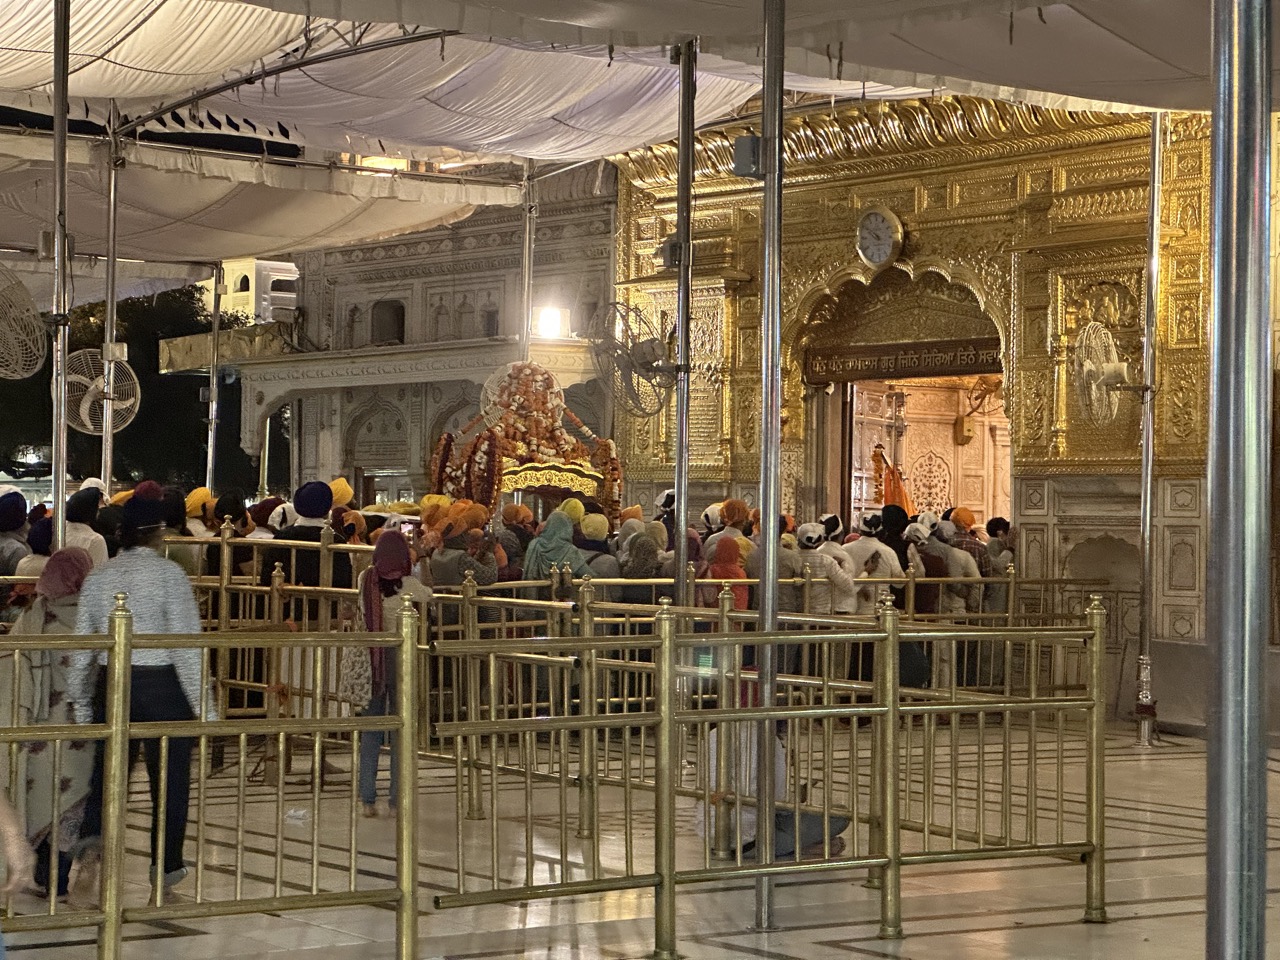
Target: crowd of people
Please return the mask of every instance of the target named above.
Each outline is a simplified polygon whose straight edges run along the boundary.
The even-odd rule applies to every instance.
[[[232,537],[320,543],[328,526],[334,543],[372,544],[371,554],[333,556],[331,586],[357,586],[362,627],[375,633],[391,626],[407,597],[425,603],[435,588],[455,589],[471,577],[479,585],[549,580],[553,569],[599,580],[601,599],[647,603],[671,593],[676,571],[676,536],[684,536],[695,577],[694,603],[715,608],[727,584],[734,609],[750,609],[760,566],[760,516],[739,498],[707,506],[698,527],[678,528],[673,491],[658,496],[650,519],[639,504],[623,509],[616,530],[600,503],[570,495],[539,523],[527,504],[508,503],[494,516],[484,505],[430,494],[421,500],[415,517],[358,510],[347,480],[305,482],[288,501],[274,496],[250,505],[239,491],[183,490],[146,481],[108,498],[107,485],[91,477],[65,502],[65,545],[53,551],[53,516],[43,504],[30,507],[18,490],[0,487],[0,576],[33,577],[36,582],[14,588],[5,614],[14,635],[107,634],[116,593],[126,593],[137,633],[199,633],[201,622],[189,576],[219,571],[223,545],[210,542],[228,525]],[[873,615],[886,580],[916,574],[915,612],[955,616],[1005,610],[1007,583],[1000,581],[1013,558],[1012,530],[1002,517],[979,526],[967,507],[912,516],[893,504],[862,512],[854,532],[832,513],[798,525],[791,516],[780,517],[779,579],[810,576],[808,612]],[[74,857],[94,849],[102,824],[102,748],[97,742],[71,741],[61,750],[61,777],[54,783],[50,744],[23,744],[15,781],[5,783],[15,814],[34,859],[35,884],[66,894]],[[0,655],[0,717],[12,725],[103,722],[105,714],[103,655],[24,651]],[[176,721],[215,716],[215,703],[199,650],[145,650],[132,654],[132,721]],[[152,795],[152,863],[156,881],[170,887],[187,875],[183,855],[190,781],[191,738],[169,740],[167,771],[162,770],[159,741],[141,743]],[[345,651],[342,674],[348,700],[369,716],[395,711],[396,663],[384,647]],[[319,553],[264,545],[261,556],[233,543],[231,558],[240,574],[255,573],[265,584],[278,563],[293,584],[320,585]],[[377,813],[376,774],[384,734],[366,733],[359,750],[358,792],[366,816]],[[928,684],[927,661],[903,643],[902,682]],[[803,613],[802,587],[786,582],[779,586],[780,611]],[[397,743],[393,737],[390,806],[394,808]],[[905,593],[895,586],[890,592],[900,607]]]

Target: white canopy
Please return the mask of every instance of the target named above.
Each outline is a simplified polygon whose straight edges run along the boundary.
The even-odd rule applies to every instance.
[[[532,157],[546,161],[598,158],[673,136],[678,92],[677,72],[660,47],[612,51],[604,45],[553,49],[546,43],[449,36],[364,52],[212,96],[149,127],[265,136],[327,149],[428,159]],[[71,22],[73,58],[70,85],[72,116],[105,122],[112,98],[126,116],[140,116],[250,69],[387,41],[430,29],[383,24],[368,27],[210,0],[73,0]],[[0,35],[0,104],[50,113],[52,7],[44,0],[10,0]],[[701,62],[698,113],[700,123],[727,117],[759,91],[759,66],[708,55]],[[852,74],[843,79],[790,75],[790,89],[841,95],[899,97],[929,93],[929,89],[889,87]],[[351,16],[366,20],[353,6]]]
[[[150,263],[133,260],[119,260],[117,264],[117,298],[121,300],[136,297],[149,296],[212,278],[213,267],[205,265]],[[47,309],[53,302],[53,261],[39,261],[32,255],[0,253],[0,264],[16,272],[39,309]],[[77,257],[72,263],[70,273],[70,294],[72,307],[104,301],[106,286],[106,260],[96,257]]]
[[[1034,0],[788,0],[788,70],[813,77],[859,79],[865,74],[882,82],[1033,101],[1050,106],[1067,105],[1066,96],[1103,104],[1207,110],[1211,102],[1209,0],[1072,0],[1049,4]],[[762,0],[250,0],[257,5],[327,17],[425,24],[479,36],[515,37],[569,44],[654,45],[700,36],[703,48],[729,59],[758,63],[762,25]]]
[[[246,159],[204,156],[145,144],[128,144],[119,183],[119,256],[141,260],[214,262],[241,256],[264,257],[426,229],[467,216],[477,204],[518,204],[520,191],[514,187],[425,182],[390,176],[370,176],[322,168],[284,167]],[[47,137],[0,135],[0,246],[31,246],[48,223],[51,206],[51,142]],[[106,144],[72,141],[69,150],[68,222],[79,252],[99,254],[106,248]]]

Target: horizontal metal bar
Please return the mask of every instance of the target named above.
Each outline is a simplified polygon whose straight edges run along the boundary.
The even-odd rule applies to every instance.
[[[10,726],[0,726],[0,744],[12,743],[49,741],[96,740],[105,740],[111,732],[110,724],[73,724]]]
[[[401,729],[403,720],[396,716],[373,716],[318,718],[265,718],[261,720],[223,720],[211,721],[197,720],[166,722],[141,722],[128,724],[128,732],[131,739],[147,739],[163,737],[196,738],[203,736],[212,737],[235,737],[242,734],[251,736],[276,734],[299,735],[351,733],[363,731],[393,731]]]
[[[901,854],[900,859],[903,864],[928,864],[954,862],[967,862],[983,860],[1024,858],[1045,856],[1050,857],[1064,857],[1073,859],[1085,856],[1093,852],[1092,844],[1082,842],[1070,844],[996,848],[979,850],[937,851]]]
[[[323,633],[282,631],[236,633],[230,636],[215,632],[199,634],[155,634],[135,635],[130,642],[133,649],[235,649],[247,646],[276,647],[344,647],[353,646],[400,647],[401,639],[398,634],[374,633]]]
[[[445,737],[502,735],[506,734],[613,729],[648,727],[656,726],[659,714],[651,712],[638,713],[559,717],[522,717],[476,721],[452,721],[431,724],[431,735]]]
[[[603,878],[526,887],[519,887],[457,894],[439,895],[434,898],[434,904],[437,909],[443,909],[592,894],[653,887],[660,881],[656,874],[625,877]]]
[[[90,911],[68,910],[51,915],[47,913],[35,914],[18,914],[4,917],[4,929],[6,933],[27,932],[39,932],[55,930],[67,930],[99,926],[106,917],[102,910]]]
[[[199,903],[168,903],[161,906],[150,905],[125,908],[122,912],[124,922],[151,921],[165,919],[201,919],[225,916],[331,907],[395,904],[401,900],[398,888],[386,888],[380,890],[337,892],[308,893],[227,901],[207,901]]]
[[[758,864],[729,865],[676,872],[676,884],[686,884],[767,876],[833,872],[845,870],[887,866],[888,860],[882,857],[851,857],[831,860],[779,861],[768,865]]]
[[[1021,711],[1041,711],[1092,710],[1096,704],[1090,698],[1070,698],[1054,700],[1009,700],[993,702],[986,701],[967,703],[956,701],[950,701],[942,703],[902,703],[898,711],[903,714],[982,713],[1011,713]]]
[[[675,716],[679,723],[690,725],[700,723],[758,720],[809,719],[875,716],[886,714],[889,708],[882,706],[865,706],[849,704],[791,707],[734,707],[676,711]],[[785,682],[780,678],[780,686]]]

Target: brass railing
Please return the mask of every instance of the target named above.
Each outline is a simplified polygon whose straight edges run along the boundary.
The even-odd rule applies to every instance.
[[[358,741],[361,732],[396,732],[407,745],[416,742],[419,615],[408,603],[395,634],[206,633],[198,635],[134,635],[125,595],[117,595],[108,637],[0,637],[0,649],[15,657],[38,652],[105,651],[105,722],[90,725],[52,724],[0,727],[0,743],[9,744],[11,764],[22,743],[50,744],[55,754],[51,849],[59,850],[58,763],[69,742],[86,741],[103,743],[102,858],[100,905],[90,908],[61,904],[56,893],[57,865],[51,863],[49,895],[32,908],[30,898],[10,897],[4,925],[7,932],[96,926],[99,960],[120,958],[123,927],[129,923],[380,904],[396,908],[398,958],[415,957],[417,922],[417,754],[413,749],[399,750],[395,885],[369,889],[357,885]],[[330,704],[308,716],[225,719],[206,719],[214,670],[210,654],[253,648],[286,658],[291,650],[334,651],[345,645],[386,648],[397,657],[397,701],[385,716],[355,716]],[[155,740],[159,746],[159,807],[164,810],[170,748],[178,738],[193,740],[195,795],[190,828],[196,841],[189,895],[173,901],[166,894],[160,858],[150,874],[151,893],[146,903],[127,902],[126,882],[137,875],[136,856],[126,850],[125,827],[130,815],[129,766],[130,740]],[[131,654],[135,650],[181,648],[202,650],[202,719],[162,723],[131,721]],[[274,782],[274,828],[252,834],[245,819],[251,758],[260,752],[284,764]],[[290,741],[309,744],[309,789],[304,800],[286,786]],[[326,788],[323,776],[327,746],[348,756],[351,782],[340,792]],[[218,778],[232,785],[235,800],[230,809],[208,802]],[[326,688],[324,656],[310,659],[315,689]],[[215,750],[231,758],[220,774],[211,772]],[[321,837],[321,821],[332,826],[336,816],[345,827]],[[165,848],[164,817],[159,818],[158,851]],[[291,814],[308,826],[285,825]]]
[[[807,629],[765,634],[742,630],[751,615],[732,612],[732,593],[723,592],[718,610],[659,605],[648,633],[610,634],[631,606],[595,602],[586,583],[578,608],[545,600],[548,611],[574,620],[577,635],[506,639],[479,629],[468,639],[432,641],[430,655],[449,659],[464,682],[465,710],[435,725],[434,737],[455,743],[457,837],[454,893],[437,898],[437,906],[450,907],[651,887],[655,889],[655,955],[675,956],[674,900],[676,885],[724,878],[866,868],[881,891],[880,936],[900,937],[899,872],[915,864],[1030,856],[1081,858],[1086,865],[1086,920],[1105,919],[1103,798],[1105,610],[1096,599],[1087,610],[1087,623],[1073,628],[904,625],[897,610],[882,607],[878,623],[808,617]],[[773,770],[765,766],[747,783],[758,745],[780,725],[784,727],[776,828],[797,838],[786,857],[755,863],[732,838],[742,836],[744,813],[772,789]],[[998,666],[982,684],[966,685],[956,675],[941,688],[900,686],[896,650],[911,642],[959,664],[967,644]],[[760,704],[748,654],[762,643],[814,646],[806,671],[780,676],[776,703]],[[839,649],[870,646],[873,675],[862,680],[842,671]],[[1062,658],[1081,661],[1083,687],[1054,683],[1051,663]],[[499,797],[513,792],[522,799],[523,814],[497,816]],[[685,825],[690,805],[705,825],[696,842]],[[676,634],[680,624],[709,623],[713,632]],[[467,590],[466,607],[494,603]],[[849,824],[847,849],[834,842]],[[600,829],[602,810],[611,817],[612,829]],[[641,829],[652,810],[652,831]]]

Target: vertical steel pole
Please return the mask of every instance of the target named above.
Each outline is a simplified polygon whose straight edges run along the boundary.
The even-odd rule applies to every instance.
[[[116,336],[117,308],[118,175],[124,163],[118,134],[119,114],[114,99],[110,106],[108,125],[109,142],[108,177],[108,209],[106,251],[105,308],[103,340],[104,377],[102,419],[103,425],[100,475],[110,491],[112,481],[114,453],[114,396],[115,376],[113,353]]]
[[[260,449],[259,468],[258,500],[263,500],[269,497],[269,467],[270,445],[271,417],[269,414],[263,424],[262,440]]]
[[[676,703],[675,620],[668,598],[663,598],[655,620],[655,629],[660,639],[660,647],[657,651],[657,687],[655,691],[658,720],[655,735],[655,836],[654,873],[659,877],[655,893],[655,948],[652,955],[656,960],[676,960],[676,889],[675,885],[677,840],[675,824],[677,793],[676,789],[679,776],[679,726],[675,717]]]
[[[531,328],[533,323],[534,256],[537,215],[537,208],[535,196],[534,161],[525,159],[522,186],[522,198],[524,206],[522,261],[522,301],[523,317],[519,332],[519,351],[521,360],[529,360]]]
[[[54,66],[53,87],[54,181],[53,188],[54,210],[53,238],[54,266],[54,292],[52,308],[54,345],[52,375],[53,405],[52,444],[52,496],[54,511],[54,549],[60,549],[65,543],[65,516],[67,464],[67,384],[66,373],[69,332],[69,287],[68,278],[69,256],[66,216],[67,204],[67,127],[69,58],[70,0],[54,0]]]
[[[761,353],[762,387],[761,466],[759,505],[761,513],[759,630],[775,631],[778,623],[778,568],[780,496],[782,382],[781,377],[781,297],[783,150],[782,136],[785,0],[764,0],[764,84],[762,98],[762,158],[764,178],[761,219],[763,256]],[[761,863],[772,863],[774,856],[774,759],[777,743],[770,721],[760,723],[757,849]],[[772,706],[776,698],[776,647],[767,643],[759,647],[758,663],[762,705]],[[764,931],[773,927],[773,878],[764,876],[756,881],[756,926]]]
[[[676,527],[674,534],[676,569],[675,597],[678,604],[685,603],[688,575],[688,544],[685,532],[690,514],[688,500],[690,433],[690,343],[693,245],[692,240],[692,198],[695,167],[696,42],[687,41],[672,50],[672,58],[679,61],[680,73],[676,233],[679,256],[676,305],[677,317],[676,452],[675,474],[674,478]]]
[[[210,364],[208,388],[207,440],[205,486],[214,490],[214,472],[215,468],[218,409],[218,381],[219,347],[221,312],[221,300],[224,283],[224,272],[220,263],[215,269],[211,333]]]
[[[1213,0],[1215,102],[1212,131],[1212,314],[1208,500],[1210,514],[1237,518],[1210,541],[1206,622],[1213,625],[1209,638],[1214,673],[1208,712],[1207,875],[1206,956],[1236,960],[1264,960],[1265,944],[1267,822],[1266,753],[1267,740],[1266,663],[1270,609],[1270,546],[1271,364],[1269,302],[1269,227],[1271,187],[1271,21],[1269,0]]]
[[[1140,596],[1136,694],[1134,712],[1137,723],[1136,741],[1139,746],[1154,746],[1158,739],[1156,724],[1156,702],[1152,688],[1151,638],[1154,617],[1153,521],[1155,506],[1155,424],[1154,420],[1156,345],[1160,294],[1160,255],[1162,224],[1162,192],[1164,151],[1164,113],[1158,111],[1152,115],[1149,232],[1149,257],[1147,269],[1145,325],[1143,345],[1142,426],[1140,528]]]
[[[406,594],[400,617],[400,647],[395,651],[399,658],[396,697],[400,723],[398,747],[394,761],[397,765],[397,870],[400,898],[397,907],[397,960],[412,960],[417,957],[418,919],[418,818],[417,814],[418,772],[417,766],[418,720],[417,643],[420,621],[416,607]]]

